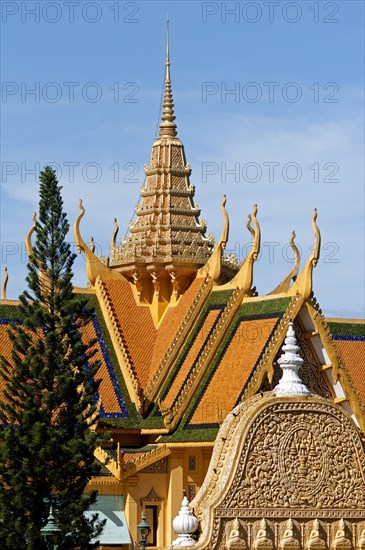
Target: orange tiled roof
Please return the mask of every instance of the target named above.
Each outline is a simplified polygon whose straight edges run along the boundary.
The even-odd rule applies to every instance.
[[[181,297],[176,307],[170,308],[167,311],[158,329],[151,362],[149,376],[149,380],[151,380],[159,367],[161,360],[173,339],[182,321],[185,317],[194,299],[200,288],[204,284],[204,279],[196,278],[186,292]]]
[[[185,381],[189,372],[199,353],[208,339],[211,330],[221,313],[221,309],[211,309],[207,314],[204,322],[196,334],[196,337],[193,343],[179,369],[176,376],[173,381],[168,392],[164,398],[164,406],[171,407],[177,396],[177,395]]]
[[[336,347],[340,354],[342,361],[352,382],[352,384],[360,400],[362,408],[365,410],[365,340],[336,340]]]
[[[123,281],[113,280],[102,280],[113,308],[113,313],[118,323],[119,329],[140,385],[144,389],[153,378],[165,353],[174,337],[179,326],[187,313],[196,294],[204,283],[204,279],[195,279],[189,288],[181,297],[177,305],[167,310],[158,328],[155,327],[149,308],[137,305],[130,284],[127,280]]]
[[[332,320],[328,318],[328,325],[333,336],[334,342],[339,354],[342,365],[345,368],[351,384],[357,395],[361,409],[365,410],[365,321],[341,319]]]
[[[101,360],[101,365],[96,374],[95,378],[102,380],[99,387],[99,395],[101,399],[102,407],[105,414],[113,414],[121,411],[120,403],[118,401],[115,389],[113,386],[104,356],[101,347],[102,346],[98,338],[95,346],[96,352],[92,360]],[[82,335],[84,343],[96,338],[95,325],[91,323],[82,329]]]
[[[127,280],[103,280],[103,283],[113,307],[113,311],[118,323],[125,346],[128,351],[131,361],[135,370],[138,381],[141,386],[145,387],[149,374],[149,368],[151,361],[156,335],[156,330],[149,308],[137,305],[130,284]]]
[[[11,358],[12,344],[9,337],[8,332],[8,328],[9,328],[7,324],[0,324],[0,333],[1,349],[1,353],[7,361],[11,361]],[[2,377],[0,377],[0,391],[1,393],[4,389],[6,384]]]
[[[269,337],[277,322],[277,317],[258,320],[241,321],[209,382],[190,421],[190,424],[207,424],[219,421],[219,417],[224,418],[234,407]]]

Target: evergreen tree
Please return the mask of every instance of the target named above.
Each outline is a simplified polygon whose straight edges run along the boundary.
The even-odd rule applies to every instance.
[[[69,228],[55,171],[47,165],[40,175],[39,219],[35,228],[35,244],[29,260],[27,281],[30,292],[24,292],[20,297],[19,313],[22,321],[12,325],[9,331],[12,342],[12,362],[1,357],[0,375],[5,382],[5,389],[0,399],[0,544],[1,549],[24,549],[39,550],[45,547],[39,530],[47,523],[50,505],[62,534],[60,549],[96,547],[89,542],[100,533],[102,528],[95,515],[83,515],[96,498],[96,493],[83,495],[88,480],[97,473],[93,452],[103,439],[92,429],[99,415],[95,398],[99,383],[94,377],[100,363],[90,361],[95,352],[94,342],[86,342],[82,335],[83,327],[91,322],[92,312],[87,306],[87,300],[75,295],[72,290],[72,266],[75,258],[66,239]]]

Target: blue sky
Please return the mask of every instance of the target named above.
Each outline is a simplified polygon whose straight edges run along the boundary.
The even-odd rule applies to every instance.
[[[18,2],[1,1],[2,80],[1,163],[1,264],[9,269],[8,297],[15,299],[25,286],[26,264],[23,241],[38,201],[35,171],[50,162],[58,165],[66,209],[71,225],[78,213],[78,198],[83,198],[86,211],[81,230],[86,241],[92,234],[101,254],[107,255],[114,215],[118,218],[121,233],[126,233],[144,178],[143,165],[148,162],[158,120],[164,71],[166,13],[170,20],[171,74],[179,136],[183,141],[203,219],[208,221],[208,230],[218,237],[221,229],[220,200],[225,192],[231,225],[229,249],[242,257],[249,239],[245,224],[254,203],[258,204],[262,236],[262,253],[255,267],[255,284],[261,294],[269,293],[289,271],[291,258],[287,245],[292,229],[296,230],[303,266],[313,242],[311,219],[313,208],[318,207],[318,223],[322,233],[322,254],[314,274],[314,290],[325,314],[331,317],[362,317],[364,313],[364,57],[364,5],[362,1],[235,2],[165,1],[61,1]],[[83,261],[80,256],[75,263],[75,284],[87,285]]]

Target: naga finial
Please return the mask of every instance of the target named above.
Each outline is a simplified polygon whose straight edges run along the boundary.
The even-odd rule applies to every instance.
[[[100,261],[100,259],[94,254],[95,244],[92,236],[90,243],[91,247],[88,246],[83,239],[80,232],[80,222],[85,213],[85,211],[82,200],[80,198],[79,203],[80,211],[74,223],[74,235],[77,248],[80,254],[82,251],[85,255],[86,263],[86,270],[87,276],[91,284],[94,285],[98,276],[119,280],[123,279],[123,276],[117,272],[110,269]]]
[[[36,212],[33,212],[32,217],[33,224],[29,230],[26,236],[25,240],[26,250],[28,257],[33,253],[33,248],[31,240],[32,235],[34,232],[36,227],[37,221],[37,217]]]
[[[255,234],[255,233],[253,228],[251,227],[252,217],[250,213],[248,216],[247,224],[246,222],[246,227],[249,231],[251,234],[253,238]]]
[[[229,218],[228,213],[225,207],[227,199],[224,194],[221,202],[221,210],[223,218],[223,227],[221,236],[218,242],[215,247],[213,252],[206,264],[198,272],[198,277],[207,275],[217,282],[221,275],[223,260],[223,255],[225,247],[228,241],[229,235]]]
[[[246,225],[250,232],[252,236],[252,244],[250,252],[247,257],[252,257],[253,261],[256,260],[260,251],[260,242],[261,238],[260,233],[260,227],[256,217],[258,211],[257,204],[254,204],[252,214],[248,216],[248,221]],[[251,222],[253,223],[254,227],[251,227]]]
[[[7,299],[6,290],[9,277],[7,268],[5,265],[4,270],[4,278],[2,286],[1,297],[2,300],[6,300]]]
[[[312,291],[312,283],[313,267],[316,267],[320,254],[321,237],[319,228],[316,221],[318,213],[316,207],[313,212],[312,219],[312,226],[314,234],[314,243],[313,247],[312,252],[305,265],[302,271],[290,289],[290,293],[294,293],[298,292],[306,299],[309,297]]]
[[[116,245],[116,240],[119,229],[118,223],[117,222],[117,218],[114,218],[113,224],[114,222],[114,228],[111,241],[111,248],[114,248]]]
[[[319,228],[316,222],[318,213],[316,207],[313,212],[312,221],[312,226],[315,237],[315,238],[312,255],[312,262],[314,267],[316,266],[320,255],[321,236],[320,233]]]
[[[221,245],[221,246],[225,247],[229,237],[229,217],[227,211],[225,207],[227,201],[226,196],[227,195],[223,195],[222,201],[221,204],[221,210],[223,218],[224,226],[223,224],[223,229],[220,241]]]
[[[255,203],[252,213],[248,215],[248,220],[246,226],[252,237],[251,249],[246,257],[240,265],[239,270],[233,279],[221,288],[239,288],[245,292],[249,292],[252,286],[253,280],[253,265],[257,258],[260,251],[260,239],[261,241],[260,226],[256,217],[258,210],[257,206]],[[251,225],[252,222],[253,228]]]
[[[283,292],[287,292],[289,290],[291,281],[295,281],[297,277],[299,271],[300,261],[300,253],[295,243],[295,239],[296,235],[295,231],[293,229],[289,243],[293,251],[294,255],[294,263],[292,268],[289,273],[273,291],[268,295],[278,294]]]

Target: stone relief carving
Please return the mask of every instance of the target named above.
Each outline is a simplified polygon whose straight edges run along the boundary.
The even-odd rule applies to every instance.
[[[267,550],[271,550],[274,546],[272,538],[272,532],[268,523],[263,517],[258,524],[254,524],[254,533],[256,530],[256,535],[254,539],[254,543],[253,545],[254,549]]]
[[[148,466],[140,471],[140,473],[166,473],[167,471],[167,459],[166,457]]]
[[[282,536],[280,536],[280,550],[297,550],[300,546],[300,542],[299,537],[300,535],[300,531],[297,526],[293,521],[291,517],[285,523],[281,525]]]
[[[241,547],[245,549],[292,550],[365,550],[365,453],[356,427],[339,406],[320,397],[275,397],[270,393],[257,395],[239,405],[227,416],[219,432],[206,479],[192,505],[201,522],[203,535],[194,550],[227,550]]]
[[[351,539],[350,541],[348,527],[343,519],[341,517],[340,521],[333,525],[333,529],[335,533],[332,546],[333,550],[349,550],[352,546]]]
[[[307,545],[307,550],[322,550],[326,547],[325,536],[325,532],[321,524],[317,518],[311,524],[307,525],[307,531],[310,528],[308,540]]]
[[[343,424],[343,418],[327,414],[317,405],[307,408],[304,403],[275,405],[269,413],[260,415],[255,421],[240,458],[234,482],[228,496],[222,506],[237,507],[279,507],[350,508],[365,507],[365,485],[358,469],[357,459],[353,452],[354,444],[351,433]]]
[[[228,521],[225,526],[225,544],[224,548],[227,550],[233,549],[236,550],[242,549],[246,549],[245,531],[243,521],[236,518],[232,521]]]
[[[358,550],[364,550],[365,548],[365,529],[362,529],[361,532],[359,528],[359,535],[357,547]]]

